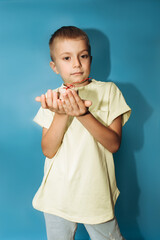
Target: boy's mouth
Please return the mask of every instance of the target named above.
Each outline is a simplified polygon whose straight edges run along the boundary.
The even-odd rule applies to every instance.
[[[82,75],[84,73],[82,72],[76,72],[74,73],[70,74],[72,75]]]

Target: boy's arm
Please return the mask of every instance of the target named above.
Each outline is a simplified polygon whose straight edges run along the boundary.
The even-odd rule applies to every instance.
[[[111,125],[107,127],[102,124],[90,113],[86,114],[87,115],[76,117],[91,134],[93,137],[107,149],[111,152],[113,153],[117,151],[118,151],[119,148],[121,143],[122,125],[122,123],[121,116],[117,117],[112,123]]]
[[[58,98],[58,93],[56,92],[52,92],[52,90],[48,90],[47,93],[47,98],[46,95],[42,94],[41,97],[36,97],[36,101],[41,103],[42,108],[55,112],[54,117],[49,129],[45,128],[43,128],[41,145],[43,153],[46,157],[51,158],[55,155],[59,148],[62,142],[63,137],[66,129],[69,116],[66,113],[63,106],[63,101]],[[83,101],[84,105],[84,109],[86,109],[85,105],[86,106],[90,106],[92,102],[88,101]]]
[[[107,127],[102,124],[88,111],[87,112],[87,108],[84,104],[83,100],[79,97],[75,91],[66,91],[66,94],[62,97],[64,97],[64,100],[63,107],[66,113],[69,115],[75,116],[99,143],[100,143],[107,149],[111,152],[113,153],[117,151],[118,151],[119,147],[120,147],[122,130],[122,120],[121,116],[117,117],[112,123],[111,125]]]
[[[47,93],[47,97],[43,93],[40,97],[36,97],[36,99],[35,100],[41,103],[42,108],[46,109],[50,109],[48,110],[55,112],[53,120],[49,128],[50,129],[44,128],[43,128],[41,145],[43,153],[46,157],[51,158],[55,155],[61,144],[65,131],[67,124],[67,123],[69,116],[67,115],[66,114],[63,108],[62,103],[58,97],[58,93],[56,92],[52,92],[52,90],[48,90]]]
[[[63,137],[66,129],[68,118],[69,116],[65,114],[61,114],[55,113],[53,120],[49,129],[43,128],[41,145],[42,147],[43,154],[47,157],[50,158],[54,157],[54,156],[58,150],[62,142]]]

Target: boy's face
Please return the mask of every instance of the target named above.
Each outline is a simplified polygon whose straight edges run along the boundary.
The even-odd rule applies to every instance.
[[[50,65],[54,72],[61,75],[62,78],[65,84],[71,84],[77,82],[83,81],[85,79],[89,77],[90,72],[91,58],[88,51],[88,47],[86,42],[87,41],[79,38],[75,39],[55,39],[54,42],[54,62],[50,62]],[[52,49],[51,52],[52,54]]]

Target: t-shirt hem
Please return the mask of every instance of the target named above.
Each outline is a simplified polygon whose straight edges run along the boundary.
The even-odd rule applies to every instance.
[[[94,218],[93,216],[91,217],[71,216],[61,211],[57,211],[59,210],[51,208],[53,209],[46,208],[45,206],[41,207],[37,205],[39,204],[33,198],[33,200],[32,204],[35,209],[42,212],[55,215],[67,220],[71,221],[72,222],[80,223],[85,224],[98,224],[106,222],[112,220],[114,217],[114,207],[109,211],[106,212],[108,213],[101,216],[97,216],[97,214]],[[119,188],[117,188],[113,196],[113,205],[115,206],[117,200],[120,193],[118,189]]]
[[[80,216],[73,217],[72,215],[72,217],[68,215],[63,213],[63,214],[60,212],[56,210],[50,210],[45,208],[43,209],[44,208],[39,209],[34,207],[36,209],[42,212],[55,215],[72,222],[80,223],[85,224],[98,224],[106,222],[112,220],[114,217],[114,212],[110,212],[109,214],[101,216],[96,216],[95,218],[91,217],[92,218],[86,217],[78,217]]]

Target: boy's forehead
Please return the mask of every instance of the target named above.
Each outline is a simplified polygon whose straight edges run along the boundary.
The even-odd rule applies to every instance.
[[[72,48],[74,45],[75,47],[79,45],[82,47],[86,48],[87,51],[88,49],[88,47],[86,39],[82,38],[83,37],[79,37],[77,38],[58,38],[54,39],[54,41],[51,47],[53,51],[54,49],[54,51],[57,50],[55,51],[59,50],[58,51],[62,49],[68,48]]]

